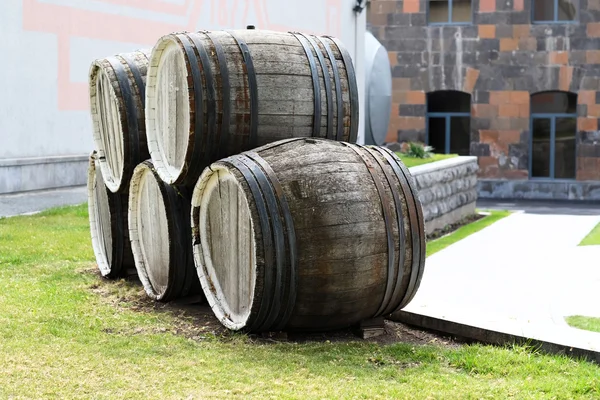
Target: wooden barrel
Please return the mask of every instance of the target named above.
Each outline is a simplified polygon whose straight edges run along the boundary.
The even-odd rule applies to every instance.
[[[101,275],[108,279],[114,279],[135,273],[135,265],[130,244],[127,222],[127,206],[128,196],[123,194],[115,194],[109,191],[103,181],[102,171],[98,167],[97,155],[94,151],[90,157],[88,172],[88,208],[92,245]]]
[[[148,66],[149,49],[96,60],[93,62],[90,70],[89,85],[91,112],[94,131],[93,136],[106,186],[113,192],[126,191],[134,168],[142,161],[150,158],[146,141],[145,114],[145,84]]]
[[[134,171],[131,181],[129,196],[129,230],[135,263],[138,275],[149,297],[155,300],[166,302],[178,298],[202,293],[193,260],[191,238],[190,217],[190,197],[184,192],[163,182],[158,176],[152,163],[148,160],[140,164]]]
[[[282,139],[297,137],[319,137],[351,142],[356,142],[359,119],[358,89],[352,61],[345,47],[335,38],[251,29],[244,30],[170,34],[161,38],[155,46],[151,55],[146,96],[147,108],[146,122],[150,155],[161,178],[171,184],[193,186],[204,168],[218,159]]]
[[[229,329],[255,332],[281,330],[323,330],[349,327],[362,321],[387,315],[407,305],[418,289],[424,268],[425,246],[424,225],[421,207],[410,172],[393,153],[384,148],[363,146],[321,139],[298,138],[281,141],[218,161],[204,171],[194,189],[192,199],[192,229],[195,262],[204,292],[216,316]]]

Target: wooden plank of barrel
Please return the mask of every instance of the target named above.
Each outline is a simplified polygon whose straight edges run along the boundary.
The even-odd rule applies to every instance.
[[[110,192],[104,184],[102,172],[98,165],[97,155],[94,151],[90,156],[87,185],[88,191],[88,206],[91,237],[93,249],[101,275],[108,279],[115,279],[135,273],[135,265],[131,249],[127,225],[128,196],[124,194],[117,194]]]
[[[147,160],[136,167],[131,180],[129,196],[129,229],[136,269],[147,294],[152,299],[165,302],[178,298],[202,293],[193,260],[190,221],[190,198],[184,189],[180,190],[163,182],[156,173],[151,161]]]
[[[149,50],[141,50],[130,53],[119,54],[114,56],[96,60],[91,64],[89,82],[90,101],[94,132],[93,136],[106,185],[112,192],[127,191],[129,181],[134,168],[142,161],[150,158],[146,142],[145,113],[145,89],[148,64]]]
[[[149,151],[158,172],[163,180],[171,184],[193,186],[204,168],[216,160],[278,140],[296,137],[318,137],[350,142],[356,142],[359,118],[358,90],[352,61],[344,45],[337,38],[251,29],[243,30],[169,34],[161,38],[154,47],[150,60],[146,96],[147,108],[146,121]]]
[[[352,326],[362,321],[387,315],[406,306],[418,290],[424,267],[426,246],[422,210],[412,178],[408,170],[392,152],[380,147],[368,147],[322,139],[297,138],[280,141],[215,162],[203,172],[192,194],[192,229],[195,262],[204,292],[217,318],[229,329],[255,332],[285,330],[326,330]]]

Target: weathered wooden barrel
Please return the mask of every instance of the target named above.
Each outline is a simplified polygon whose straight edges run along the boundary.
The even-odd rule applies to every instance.
[[[159,175],[168,183],[193,187],[204,168],[219,159],[281,139],[297,137],[318,137],[350,142],[356,142],[359,119],[358,89],[352,61],[345,47],[337,38],[251,29],[244,30],[170,34],[161,38],[154,47],[150,60],[146,96],[147,108],[146,121],[149,151]]]
[[[418,289],[424,269],[425,247],[424,225],[421,206],[409,171],[396,156],[385,148],[363,146],[321,139],[298,138],[281,141],[215,162],[203,172],[192,194],[192,229],[195,262],[204,292],[216,316],[229,329],[255,332],[285,330],[324,330],[348,327],[363,321],[387,315],[407,305]]]
[[[135,266],[130,244],[127,220],[128,216],[127,195],[113,193],[108,190],[103,181],[102,170],[98,167],[97,155],[94,151],[90,156],[88,172],[88,207],[91,237],[93,249],[101,275],[108,279],[114,279],[135,273]]]
[[[157,174],[151,161],[147,160],[136,167],[131,180],[129,196],[129,230],[136,269],[147,294],[154,300],[167,302],[174,299],[202,293],[193,260],[190,221],[190,196],[183,191],[164,183]]]
[[[89,80],[90,105],[94,131],[93,136],[106,186],[113,192],[126,191],[133,170],[140,162],[149,158],[149,154],[146,141],[145,114],[145,88],[148,65],[149,50],[141,50],[136,52],[121,54],[94,61],[91,66]]]

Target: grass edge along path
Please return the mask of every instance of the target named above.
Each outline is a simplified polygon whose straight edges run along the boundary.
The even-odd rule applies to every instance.
[[[512,213],[511,211],[497,210],[488,210],[489,214],[483,218],[463,226],[448,234],[432,241],[428,242],[426,252],[427,256],[430,256],[459,241],[479,231],[508,216]],[[483,212],[479,210],[476,212]]]
[[[598,223],[582,240],[579,244],[579,246],[598,245],[600,245],[600,223]]]
[[[589,317],[577,315],[569,316],[565,318],[566,322],[572,327],[579,329],[600,333],[600,318],[596,317]]]
[[[97,273],[90,244],[86,207],[82,206],[51,211],[37,215],[0,220],[0,398],[136,399],[265,398],[313,398],[404,399],[521,398],[544,399],[598,398],[600,394],[600,366],[562,356],[545,355],[528,346],[455,345],[398,343],[383,345],[361,340],[333,342],[319,340],[305,343],[257,341],[243,334],[216,335],[202,331],[202,325],[179,312],[158,312],[145,297],[140,286],[102,280]],[[197,329],[192,336],[182,334],[178,329],[183,325]]]

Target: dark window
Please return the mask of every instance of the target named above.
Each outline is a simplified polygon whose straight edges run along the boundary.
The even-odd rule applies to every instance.
[[[429,3],[429,24],[462,24],[471,22],[472,17],[471,0],[429,0],[428,5]]]
[[[564,22],[575,21],[577,17],[577,0],[533,0],[533,21],[546,23],[551,22]]]
[[[535,178],[564,179],[574,179],[576,172],[576,128],[577,118],[576,111],[577,97],[574,93],[560,92],[542,92],[531,96],[531,111],[532,125],[530,155],[530,177]]]
[[[427,139],[428,145],[432,146],[435,153],[441,153],[465,155],[469,155],[470,151],[470,114],[471,102],[470,95],[466,93],[455,91],[438,91],[427,94]]]

